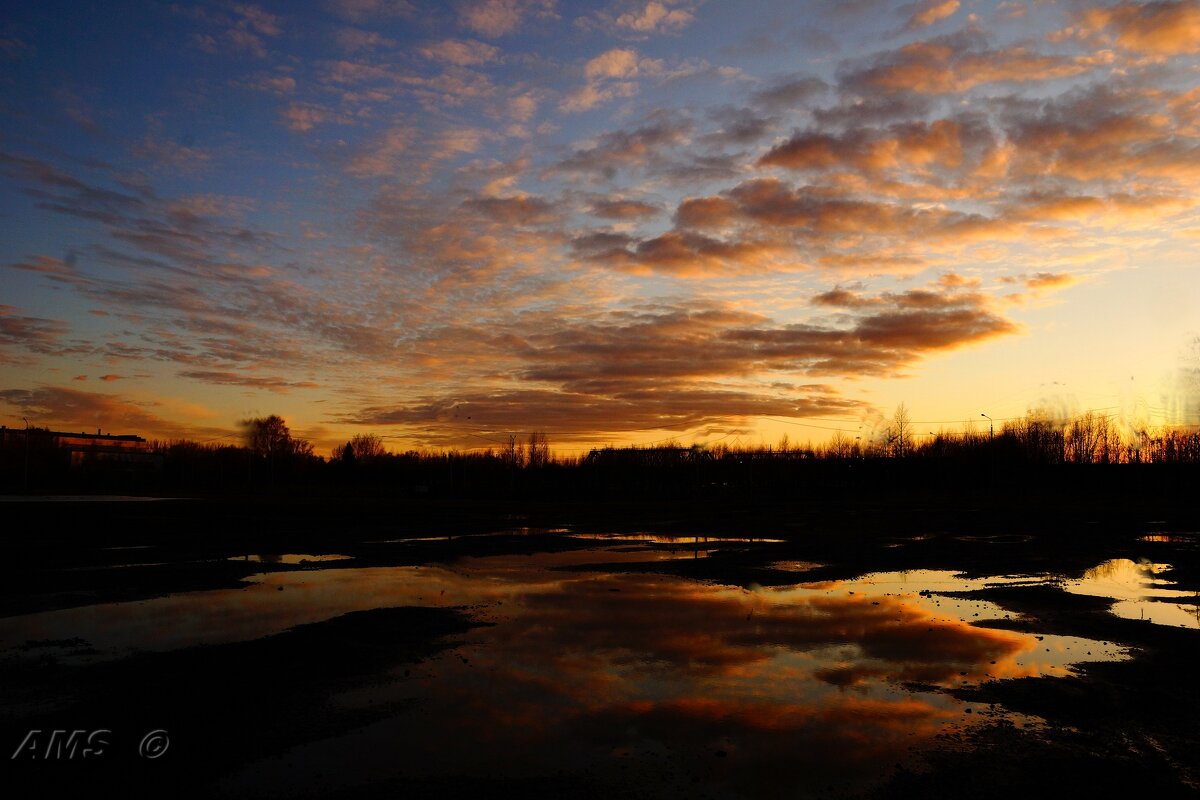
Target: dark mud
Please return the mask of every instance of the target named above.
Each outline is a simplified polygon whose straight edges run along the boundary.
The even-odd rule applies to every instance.
[[[381,704],[350,710],[329,703],[330,696],[378,681],[380,674],[396,670],[398,680],[431,656],[454,644],[453,636],[479,624],[460,609],[408,607],[354,612],[256,640],[137,655],[111,663],[71,664],[62,656],[87,654],[80,642],[29,642],[20,657],[0,660],[0,694],[3,698],[6,744],[19,744],[26,730],[109,730],[105,751],[92,758],[58,756],[47,761],[45,747],[19,754],[8,762],[14,780],[26,781],[52,797],[51,787],[79,789],[93,784],[118,786],[132,796],[159,790],[167,796],[203,796],[215,791],[213,782],[243,764],[276,756],[299,744],[350,730],[397,712],[398,704]],[[138,752],[142,737],[154,730],[168,731],[171,743],[161,757],[149,760]]]

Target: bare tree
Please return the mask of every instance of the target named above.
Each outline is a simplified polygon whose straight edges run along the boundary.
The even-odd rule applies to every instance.
[[[901,402],[893,415],[893,424],[890,429],[892,436],[892,448],[895,455],[902,458],[909,454],[912,449],[912,424],[910,415],[905,404]]]
[[[528,463],[529,467],[544,467],[549,461],[549,447],[548,440],[545,434],[541,432],[531,432],[527,445]]]
[[[377,459],[386,453],[381,437],[375,434],[370,433],[354,435],[348,443],[357,461],[362,462]]]

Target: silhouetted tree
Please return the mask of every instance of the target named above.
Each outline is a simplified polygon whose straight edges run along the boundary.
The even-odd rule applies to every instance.
[[[314,453],[313,445],[306,440],[293,437],[284,419],[275,414],[267,417],[247,419],[241,422],[246,446],[251,453],[267,461],[271,480],[274,481],[277,465],[286,464],[290,467],[293,462],[311,458]]]
[[[902,401],[896,409],[893,418],[893,424],[891,428],[892,442],[892,449],[895,456],[903,458],[912,450],[912,427],[911,418],[906,406]]]
[[[247,419],[242,422],[244,440],[247,447],[255,454],[262,457],[271,458],[292,452],[292,441],[289,428],[283,418],[275,414],[267,417]]]
[[[375,434],[358,434],[353,436],[347,446],[350,447],[357,461],[365,462],[377,459],[386,453],[381,437]]]
[[[528,442],[527,452],[528,464],[531,467],[544,467],[549,461],[550,456],[548,440],[545,434],[540,432],[535,432],[530,434]]]

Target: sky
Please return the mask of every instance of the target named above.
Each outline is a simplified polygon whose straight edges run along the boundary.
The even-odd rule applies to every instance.
[[[1200,425],[1200,0],[1175,2],[634,0],[327,0],[323,2],[75,2],[10,4],[0,21],[0,424],[234,442],[240,420],[277,413],[322,452],[360,432],[382,435],[390,448],[489,448],[540,430],[563,455],[601,444],[819,442],[838,432],[870,439],[904,403],[919,435],[1044,411],[1063,417],[1094,408],[1129,425]]]

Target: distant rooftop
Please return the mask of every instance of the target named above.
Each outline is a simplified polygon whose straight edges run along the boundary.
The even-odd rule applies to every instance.
[[[95,433],[58,431],[54,431],[38,428],[9,428],[0,424],[0,431],[7,433],[24,433],[28,430],[38,434],[63,438],[70,438],[103,441],[145,442],[145,438],[132,434],[110,434],[100,433],[99,430]]]

